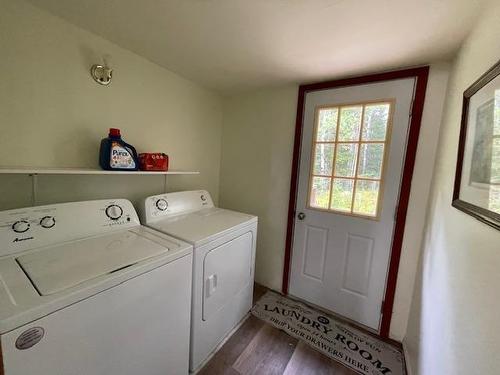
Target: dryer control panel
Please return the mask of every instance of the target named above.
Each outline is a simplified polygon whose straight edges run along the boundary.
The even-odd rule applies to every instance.
[[[130,201],[122,199],[102,200],[66,203],[17,209],[0,212],[0,256],[8,255],[33,248],[105,233],[119,229],[128,229],[140,225],[137,214]]]
[[[186,191],[169,193],[147,197],[140,206],[139,212],[143,223],[147,223],[160,218],[196,211],[206,208],[210,208],[214,207],[213,201],[208,191],[204,190],[198,190],[194,191]]]

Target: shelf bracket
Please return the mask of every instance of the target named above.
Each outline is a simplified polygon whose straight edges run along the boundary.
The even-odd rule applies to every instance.
[[[30,174],[31,180],[32,189],[31,190],[31,202],[32,206],[36,206],[37,204],[37,191],[38,185],[37,174]]]

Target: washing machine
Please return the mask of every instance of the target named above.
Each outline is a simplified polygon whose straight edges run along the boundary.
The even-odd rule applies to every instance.
[[[252,305],[255,255],[257,231],[257,217],[216,207],[208,191],[200,190],[170,193],[147,197],[139,209],[143,224],[192,244],[194,248],[190,359],[190,371],[195,372],[204,364],[248,313]]]
[[[69,203],[0,211],[0,363],[5,375],[179,375],[188,373],[190,327],[192,248],[190,244],[140,225],[136,212],[129,201],[120,199]]]

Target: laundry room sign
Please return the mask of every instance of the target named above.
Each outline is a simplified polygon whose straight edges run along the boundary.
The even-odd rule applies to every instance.
[[[301,303],[294,301],[272,292],[267,292],[252,309],[252,314],[291,335],[303,341],[324,354],[363,375],[405,375],[404,357],[399,349],[360,331],[329,316],[319,312]]]

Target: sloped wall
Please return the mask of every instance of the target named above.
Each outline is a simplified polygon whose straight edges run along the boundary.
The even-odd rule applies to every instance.
[[[0,0],[0,166],[89,167],[97,167],[100,138],[106,137],[109,126],[121,128],[124,139],[141,151],[162,151],[171,155],[171,168],[199,170],[200,176],[170,176],[168,182],[168,190],[206,188],[218,199],[222,114],[222,102],[219,96],[125,49],[20,0]],[[129,198],[136,201],[145,196],[163,192],[164,177],[135,176],[47,177],[39,177],[39,204],[65,201],[117,197]],[[28,176],[0,176],[0,210],[31,205],[31,186]],[[113,82],[107,87],[100,86],[92,80],[89,71],[92,64],[101,63],[103,55],[109,55],[111,67],[115,68]]]
[[[413,375],[446,375],[495,374],[500,372],[500,344],[498,338],[500,327],[499,313],[500,305],[498,286],[500,282],[500,232],[451,207],[462,104],[463,91],[500,59],[500,3],[492,1],[463,45],[454,63],[447,95],[444,118],[439,141],[437,162],[433,184],[424,248],[418,274],[405,343]]]

